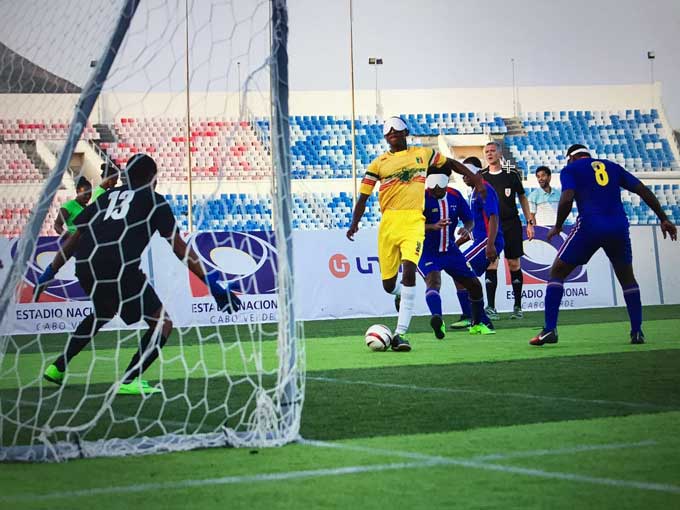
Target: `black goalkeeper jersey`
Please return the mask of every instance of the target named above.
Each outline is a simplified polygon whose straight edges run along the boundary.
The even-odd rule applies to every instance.
[[[491,174],[488,167],[482,170],[481,174],[483,178],[493,186],[498,196],[500,207],[500,219],[502,223],[519,217],[515,198],[519,195],[524,195],[525,191],[518,173],[514,171],[509,171],[503,170],[499,173],[495,175]]]
[[[155,232],[166,238],[171,237],[177,228],[174,216],[168,203],[163,196],[146,187],[131,189],[124,187],[117,187],[109,190],[86,208],[77,218],[75,222],[81,237],[75,256],[78,267],[88,263],[90,272],[101,279],[121,277],[125,271],[139,269],[141,255]]]

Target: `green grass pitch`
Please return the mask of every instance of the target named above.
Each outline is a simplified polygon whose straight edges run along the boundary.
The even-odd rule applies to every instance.
[[[410,338],[415,349],[410,353],[370,352],[363,343],[363,332],[371,323],[394,323],[394,317],[311,322],[306,324],[307,382],[300,443],[272,449],[214,449],[150,456],[79,460],[58,464],[0,464],[0,507],[9,509],[68,508],[220,509],[229,508],[421,508],[680,508],[680,305],[644,308],[646,345],[630,346],[625,308],[561,312],[558,344],[535,348],[527,343],[541,326],[542,314],[530,313],[522,321],[498,320],[496,336],[481,337],[450,331],[442,342],[435,339],[424,316],[413,319]],[[49,410],[74,407],[85,393],[105,392],[134,349],[131,341],[114,350],[111,332],[95,338],[97,362],[91,371],[91,350],[86,350],[73,364],[63,393],[40,381],[40,372],[63,346],[64,335],[45,336],[40,346],[29,337],[18,338],[1,366],[17,363],[17,376],[0,380],[0,404],[4,410],[18,395],[17,386],[23,386],[22,399],[44,399]],[[149,370],[148,380],[162,383],[167,395],[211,396],[221,392],[211,375],[226,365],[230,373],[243,374],[253,369],[231,350],[235,344],[213,342],[214,328],[185,331],[182,347],[171,338],[163,353],[164,362]],[[113,433],[126,435],[142,424],[150,435],[172,430],[187,421],[195,431],[210,431],[220,420],[176,398],[172,405],[126,397],[114,400],[113,414],[143,418],[137,423],[117,421]],[[265,365],[274,366],[276,357],[274,342],[265,342]],[[84,416],[99,403],[95,397],[82,407]],[[6,424],[1,432],[5,443],[14,431]],[[92,431],[101,435],[110,424]]]

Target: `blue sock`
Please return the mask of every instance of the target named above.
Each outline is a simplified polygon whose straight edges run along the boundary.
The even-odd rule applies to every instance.
[[[631,333],[633,333],[641,331],[642,315],[641,299],[639,287],[637,283],[622,288],[631,324]]]
[[[439,291],[436,289],[429,289],[429,287],[426,291],[426,302],[430,311],[432,315],[442,315],[442,307],[440,295]]]
[[[481,321],[488,325],[488,320],[484,312],[484,303],[483,298],[476,300],[470,298],[468,304],[471,310],[471,324],[474,325],[479,324]],[[486,321],[482,320],[486,317]]]
[[[564,290],[562,280],[550,279],[547,285],[545,300],[545,331],[551,331],[556,329],[559,309]]]
[[[469,319],[472,315],[472,311],[471,311],[469,294],[467,290],[463,289],[464,290],[457,290],[457,296],[461,307],[462,315]]]

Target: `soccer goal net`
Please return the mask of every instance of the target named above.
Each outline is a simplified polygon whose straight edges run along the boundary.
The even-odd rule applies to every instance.
[[[28,0],[21,2],[2,1],[0,112],[0,281],[0,461],[42,461],[176,451],[217,446],[279,447],[298,438],[304,395],[304,341],[293,305],[292,193],[289,178],[287,19],[286,0],[113,0],[88,2]],[[139,153],[151,157],[156,165],[154,195],[152,179],[139,188],[131,176]],[[233,293],[241,303],[238,309],[220,311],[213,296]],[[136,200],[144,187],[146,210]],[[180,234],[168,235],[173,220]]]

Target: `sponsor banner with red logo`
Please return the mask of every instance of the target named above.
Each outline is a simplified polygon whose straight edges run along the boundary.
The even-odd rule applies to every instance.
[[[205,284],[194,277],[174,255],[166,241],[155,237],[143,258],[142,269],[148,276],[176,326],[215,325],[275,322],[277,318],[277,253],[271,232],[242,233],[203,232],[186,239],[210,271],[220,271],[222,285],[228,285],[239,294],[244,306],[239,312],[232,314],[218,312]],[[383,291],[377,255],[377,229],[362,229],[356,234],[354,243],[346,239],[344,230],[297,231],[293,234],[296,316],[299,320],[396,315],[393,297]],[[65,265],[37,303],[31,302],[35,282],[58,249],[57,238],[39,238],[36,252],[17,291],[17,299],[2,330],[14,333],[69,332],[91,311],[92,304],[77,282],[73,259]],[[680,303],[678,275],[674,264],[680,254],[680,245],[663,240],[658,227],[631,227],[634,265],[644,304]],[[577,268],[565,283],[565,293],[562,303],[564,309],[624,305],[605,253],[598,251],[585,268]],[[541,310],[544,306],[545,289],[550,266],[568,230],[561,239],[546,240],[547,229],[538,226],[536,240],[524,242],[525,254],[522,260],[524,283],[522,303],[524,310]],[[496,299],[498,311],[510,311],[514,302],[507,263],[501,258]],[[444,314],[453,315],[460,313],[455,290],[450,278],[443,274],[441,292]],[[16,240],[0,239],[0,257],[4,266],[0,271],[0,282],[4,281],[16,249]],[[415,314],[429,315],[424,297],[425,287],[422,278],[418,278]],[[108,325],[108,329],[145,327],[141,324],[127,326],[117,318]]]
[[[296,312],[298,316],[307,319],[383,316],[396,315],[393,297],[383,290],[378,260],[377,241],[377,229],[361,229],[354,237],[353,243],[347,239],[344,230],[306,231],[296,231],[294,248],[295,252]],[[442,283],[442,300],[445,313],[461,313],[454,286],[449,277],[444,277]],[[429,314],[425,301],[425,286],[422,278],[418,277],[415,313],[419,315]]]

